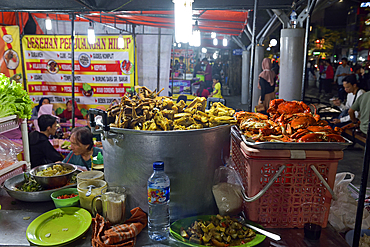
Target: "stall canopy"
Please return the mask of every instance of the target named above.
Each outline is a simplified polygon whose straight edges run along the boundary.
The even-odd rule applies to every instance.
[[[67,12],[74,11],[78,12],[87,11],[104,11],[111,12],[120,10],[131,11],[173,10],[173,4],[171,0],[127,0],[123,1],[119,0],[45,0],[1,0],[0,9],[7,11],[38,11],[42,10],[51,11],[62,11]],[[194,0],[193,9],[226,10],[231,10],[242,9],[246,10],[253,9],[254,4],[254,0],[227,0],[229,1],[221,0]],[[286,8],[290,8],[292,4],[293,0],[258,0],[258,9]]]
[[[108,13],[100,12],[85,13],[77,14],[76,21],[92,21],[104,23],[119,24],[130,24],[152,26],[163,28],[174,28],[174,11],[119,11],[121,12]],[[193,10],[193,19],[198,21],[200,31],[205,32],[214,32],[231,35],[238,35],[243,31],[247,21],[248,11],[214,10]],[[49,14],[50,19],[69,21],[69,14]],[[46,14],[42,13],[33,13],[32,16],[39,18],[46,18]]]

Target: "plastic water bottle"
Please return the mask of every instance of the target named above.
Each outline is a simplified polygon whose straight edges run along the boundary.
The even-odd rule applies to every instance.
[[[296,28],[297,26],[297,14],[295,10],[292,10],[291,14],[290,15],[290,20],[291,28]]]
[[[169,202],[170,200],[170,181],[169,177],[165,174],[164,169],[164,162],[153,162],[153,170],[154,170],[147,183],[148,197],[149,210],[148,217],[148,232],[149,236],[152,240],[159,241],[167,240],[169,238],[170,220]]]

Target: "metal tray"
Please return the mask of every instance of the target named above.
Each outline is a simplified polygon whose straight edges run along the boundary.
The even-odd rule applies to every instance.
[[[3,186],[4,188],[10,196],[21,201],[34,202],[43,202],[52,200],[51,198],[51,194],[56,191],[66,188],[75,187],[77,183],[67,185],[63,187],[53,189],[34,192],[29,192],[19,191],[15,190],[16,187],[22,185],[25,181],[24,177],[24,173],[22,173],[6,180]],[[29,175],[29,173],[26,174]]]
[[[235,125],[231,129],[231,134],[239,139],[245,143],[250,147],[258,149],[284,150],[324,150],[328,151],[330,150],[334,151],[339,151],[343,150],[354,143],[349,140],[343,137],[346,141],[345,143],[339,142],[311,142],[307,143],[295,142],[254,142],[248,141],[245,137]]]

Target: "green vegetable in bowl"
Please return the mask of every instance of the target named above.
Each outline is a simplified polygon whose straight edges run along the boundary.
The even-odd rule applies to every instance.
[[[32,176],[26,173],[24,173],[25,182],[20,186],[22,187],[18,187],[18,190],[26,192],[33,192],[40,191],[42,190],[42,186],[36,182]]]
[[[20,118],[25,119],[29,119],[32,114],[32,102],[28,94],[23,88],[22,84],[11,80],[3,74],[1,72],[0,77],[0,117],[4,117],[16,114]]]
[[[71,143],[68,141],[64,141],[62,145],[61,146],[62,149],[70,149],[70,147]]]

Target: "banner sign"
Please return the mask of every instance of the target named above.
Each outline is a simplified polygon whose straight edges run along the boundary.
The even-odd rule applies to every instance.
[[[118,36],[96,36],[96,44],[90,45],[87,40],[87,36],[75,36],[74,68],[75,72],[75,99],[79,108],[85,117],[87,110],[98,105],[102,105],[106,108],[116,99],[120,99],[126,91],[134,85],[134,47],[133,36],[123,36],[124,42],[124,48],[118,48]],[[71,41],[71,37],[66,35],[25,35],[22,40],[23,49],[24,53],[27,87],[32,101],[37,104],[41,97],[49,97],[54,106],[56,114],[60,114],[66,107],[66,102],[71,99],[72,87],[72,79],[71,72],[72,68]]]
[[[20,47],[19,30],[19,26],[0,26],[0,73],[4,74],[8,77],[10,77],[18,82],[21,82],[22,74],[22,65]]]

